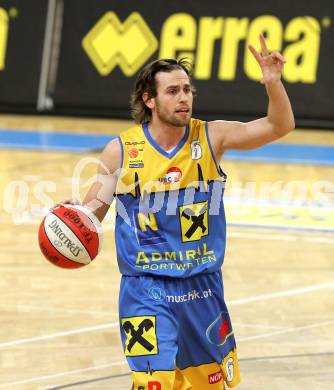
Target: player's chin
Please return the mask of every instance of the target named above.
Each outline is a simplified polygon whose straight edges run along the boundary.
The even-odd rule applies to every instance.
[[[187,112],[185,116],[183,113],[176,113],[175,120],[178,126],[184,126],[188,124],[190,120],[191,117],[191,113],[189,112]]]

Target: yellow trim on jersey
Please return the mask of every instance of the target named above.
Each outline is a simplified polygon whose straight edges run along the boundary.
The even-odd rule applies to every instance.
[[[226,180],[218,171],[214,160],[206,133],[205,122],[197,119],[191,119],[189,127],[189,133],[187,138],[182,147],[170,158],[161,153],[150,141],[146,136],[144,131],[142,125],[135,126],[126,131],[121,133],[120,137],[123,149],[123,155],[122,172],[120,175],[116,191],[116,195],[127,194],[131,194],[135,197],[139,191],[142,196],[146,193],[150,193],[173,190],[183,189],[189,187],[198,187],[204,184],[204,190],[207,191],[207,183],[214,180]]]

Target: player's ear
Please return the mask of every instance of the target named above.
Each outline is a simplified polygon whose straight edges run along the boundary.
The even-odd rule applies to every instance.
[[[148,108],[153,109],[155,105],[155,101],[153,97],[150,96],[148,92],[144,92],[142,96],[142,98],[145,104]]]

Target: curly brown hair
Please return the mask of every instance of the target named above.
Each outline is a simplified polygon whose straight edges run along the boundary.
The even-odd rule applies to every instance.
[[[192,64],[183,57],[179,60],[166,58],[168,59],[160,59],[147,64],[140,72],[135,83],[134,89],[131,95],[130,105],[131,107],[131,113],[133,118],[136,123],[141,123],[151,119],[151,109],[147,107],[142,97],[145,92],[147,92],[150,98],[157,96],[157,93],[155,75],[159,72],[170,72],[176,70],[184,70],[188,76],[191,84],[192,68]],[[193,92],[195,89],[192,84],[192,86]]]

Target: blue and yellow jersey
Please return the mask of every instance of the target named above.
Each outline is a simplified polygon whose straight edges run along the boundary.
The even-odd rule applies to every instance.
[[[121,273],[125,275],[140,275],[147,274],[182,278],[201,273],[211,273],[221,268],[224,259],[226,235],[226,225],[223,198],[226,176],[215,161],[208,135],[207,123],[192,118],[183,138],[177,147],[169,153],[162,149],[151,136],[146,123],[131,128],[120,135],[123,156],[121,171],[116,190],[116,206],[117,212],[115,233],[118,263]]]

